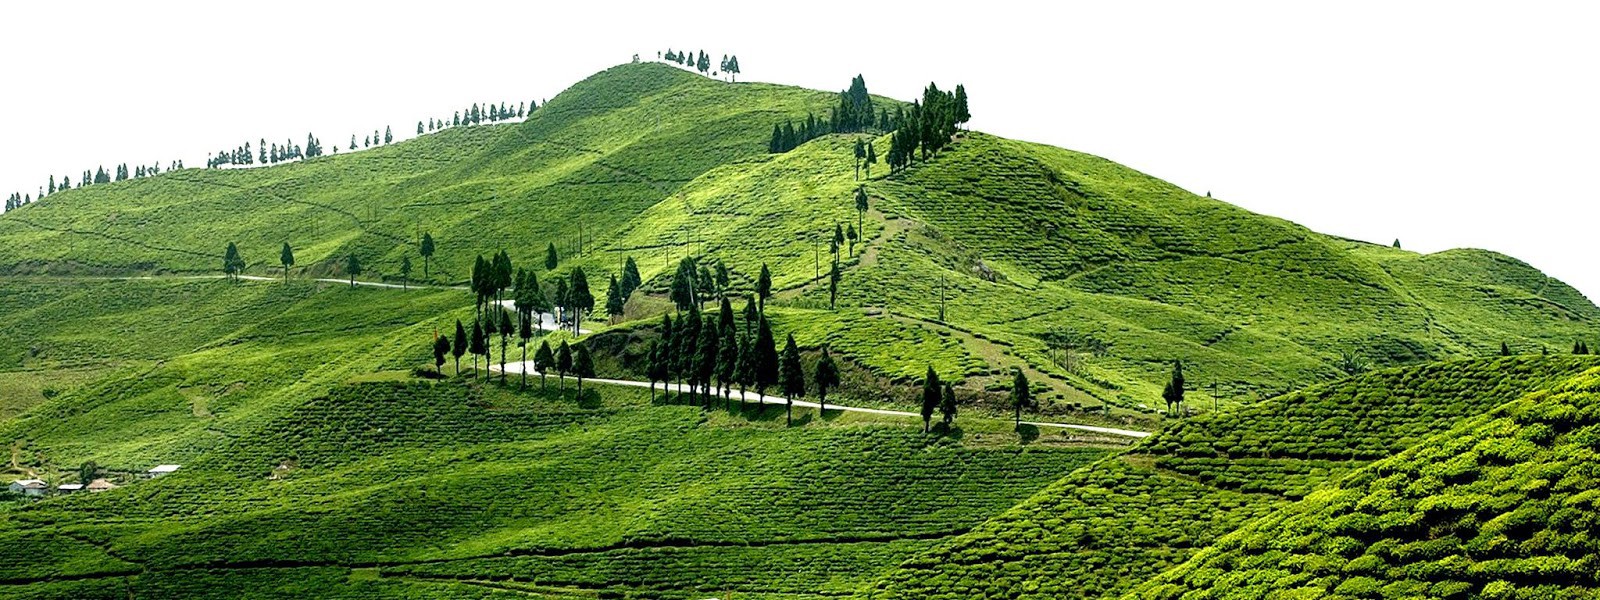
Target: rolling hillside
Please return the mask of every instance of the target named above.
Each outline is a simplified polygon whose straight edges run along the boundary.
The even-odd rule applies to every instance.
[[[826,305],[826,235],[837,224],[856,222],[850,135],[826,135],[786,154],[768,155],[764,143],[773,122],[827,112],[832,94],[765,84],[727,84],[654,63],[609,69],[571,87],[521,123],[452,129],[386,147],[277,167],[231,171],[192,170],[69,191],[0,218],[0,273],[212,273],[225,242],[238,241],[252,272],[274,275],[277,246],[290,241],[306,274],[337,274],[347,253],[364,256],[370,274],[390,278],[425,230],[440,243],[429,279],[460,282],[475,256],[505,249],[519,266],[539,263],[549,242],[570,256],[546,281],[576,265],[602,274],[615,272],[628,255],[639,260],[648,292],[660,292],[677,260],[688,254],[729,265],[736,290],[750,290],[761,263],[771,266],[780,295],[777,319],[810,348],[825,342],[873,375],[895,383],[914,379],[930,361],[974,391],[995,385],[1014,367],[1024,367],[1042,385],[1047,414],[1153,405],[1171,360],[1183,359],[1201,393],[1233,404],[1339,376],[1333,364],[1347,350],[1385,366],[1490,353],[1504,341],[1523,351],[1568,348],[1576,339],[1595,338],[1599,310],[1579,293],[1513,259],[1478,250],[1428,256],[1336,239],[1190,193],[1115,163],[1066,150],[967,132],[942,154],[899,175],[878,167],[866,185],[873,198],[859,247],[843,250],[842,310],[815,314]],[[1068,365],[1042,341],[1067,332],[1096,341],[1107,350]],[[873,342],[885,328],[915,348],[945,347],[938,357],[919,350],[880,351]],[[629,317],[651,318],[660,304],[638,300]],[[882,326],[856,327],[864,315],[889,319]],[[873,141],[886,156],[887,136]]]

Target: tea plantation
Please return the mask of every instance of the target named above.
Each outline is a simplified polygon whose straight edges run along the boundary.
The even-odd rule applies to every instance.
[[[1227,536],[1129,596],[1137,598],[1593,598],[1600,594],[1600,522],[1597,518],[1596,454],[1600,442],[1600,371],[1593,370],[1474,417],[1395,456],[1377,462],[1302,500]]]
[[[1380,458],[1420,443],[1527,393],[1600,365],[1600,360],[1583,357],[1542,358],[1532,357],[1454,362],[1378,372],[1248,406],[1237,413],[1222,413],[1185,420],[1122,454],[1077,471],[969,533],[942,544],[891,572],[859,595],[864,598],[1012,598],[1115,597],[1168,568],[1178,565],[1231,531],[1269,514],[1280,514],[1296,500]]]

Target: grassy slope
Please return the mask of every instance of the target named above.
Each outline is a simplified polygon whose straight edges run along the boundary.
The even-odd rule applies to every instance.
[[[1600,462],[1600,371],[1594,370],[1504,405],[1364,469],[1230,535],[1130,595],[1139,598],[1593,598],[1600,594],[1600,548],[1595,545],[1600,526],[1596,519],[1596,464]]]
[[[551,391],[522,394],[447,383],[356,383],[299,406],[186,465],[178,474],[105,493],[47,500],[6,514],[1,530],[51,534],[26,560],[8,564],[0,579],[28,580],[54,571],[114,579],[135,571],[140,587],[182,579],[201,566],[211,571],[211,585],[253,598],[251,570],[276,570],[280,586],[302,568],[338,572],[334,593],[344,592],[350,567],[373,568],[390,584],[458,578],[533,583],[579,596],[597,590],[673,598],[736,590],[764,591],[771,597],[808,597],[846,592],[875,573],[950,535],[959,534],[1078,466],[1105,455],[1107,450],[1083,447],[968,446],[905,426],[832,421],[792,429],[709,416],[695,407],[650,405],[646,389],[591,387],[583,401]],[[369,590],[376,597],[402,597],[397,591]]]
[[[674,262],[689,252],[729,264],[736,292],[748,291],[762,262],[772,267],[780,294],[778,322],[807,346],[825,343],[878,377],[904,382],[933,364],[974,391],[1002,387],[1012,367],[1023,367],[1039,385],[1047,415],[1109,405],[1130,408],[1153,404],[1172,358],[1184,358],[1201,397],[1215,390],[1223,402],[1248,401],[1338,376],[1332,364],[1343,350],[1355,350],[1384,365],[1484,354],[1506,341],[1528,351],[1595,337],[1600,310],[1570,288],[1512,259],[1477,250],[1427,256],[1336,239],[1187,192],[1107,160],[1065,150],[971,133],[933,161],[891,178],[880,165],[868,186],[875,198],[856,257],[846,251],[841,314],[818,313],[827,303],[825,235],[837,224],[855,222],[850,136],[825,136],[779,156],[763,152],[772,123],[831,107],[831,94],[766,84],[725,84],[658,64],[616,66],[575,85],[519,124],[450,129],[396,145],[280,167],[232,171],[190,170],[67,192],[0,218],[0,243],[17,250],[0,259],[0,272],[73,270],[210,272],[225,241],[238,240],[255,272],[270,273],[281,241],[297,246],[299,264],[311,273],[335,274],[345,253],[365,256],[369,274],[391,277],[423,228],[432,232],[440,245],[432,279],[462,281],[474,256],[506,248],[518,265],[542,263],[542,248],[552,241],[569,254],[582,223],[585,251],[543,280],[581,263],[599,288],[628,255],[638,259],[650,292],[661,292]],[[1068,327],[1109,341],[1110,351],[1069,370],[1052,360],[1040,337]],[[649,319],[662,304],[638,299],[630,316]],[[941,275],[948,298],[946,320],[937,324]],[[976,275],[979,264],[995,272],[994,282]]]
[[[1189,419],[1122,454],[1077,471],[970,533],[943,544],[891,571],[859,596],[866,598],[1009,598],[1114,597],[1162,571],[1185,560],[1229,532],[1382,457],[1402,450],[1538,387],[1593,367],[1597,362],[1586,357],[1524,358],[1462,361],[1383,371],[1252,405],[1235,414],[1226,412]]]

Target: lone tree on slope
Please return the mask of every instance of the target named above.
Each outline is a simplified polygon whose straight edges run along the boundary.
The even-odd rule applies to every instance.
[[[556,248],[552,242],[548,244],[544,263],[547,270],[553,270],[559,265],[559,257]]]
[[[1167,405],[1169,414],[1177,415],[1177,410],[1181,410],[1184,399],[1184,392],[1185,382],[1181,360],[1175,360],[1173,367],[1171,378],[1164,388],[1162,396]]]
[[[859,185],[855,194],[855,207],[858,213],[858,219],[857,230],[865,241],[864,215],[869,209],[869,198],[864,185]]]
[[[286,283],[289,276],[290,268],[295,264],[295,260],[292,249],[288,243],[284,241],[280,254],[280,261],[284,269],[284,277]]]
[[[1024,372],[1019,367],[1016,371],[1011,392],[1011,399],[1015,409],[1014,428],[1020,428],[1020,413],[1023,408],[1030,405],[1032,401],[1030,385]]]
[[[403,290],[408,289],[409,277],[412,271],[412,264],[408,255],[402,259],[400,267],[400,272],[402,275],[402,284]]]
[[[920,414],[924,422],[924,433],[928,433],[931,429],[931,420],[942,400],[942,387],[938,375],[930,364],[927,370],[922,391]]]
[[[424,233],[420,245],[420,254],[424,260],[424,279],[429,279],[429,270],[431,258],[435,252],[435,242],[430,233]]]
[[[354,253],[347,255],[345,268],[352,288],[355,288],[355,278],[363,272],[362,266],[358,257]]]
[[[485,334],[482,326],[480,322],[475,321],[474,327],[471,336],[469,351],[473,356],[473,365],[475,372],[477,371],[478,357],[486,354]]]
[[[245,264],[234,242],[229,242],[225,250],[223,261],[223,273],[231,280],[237,280],[237,276],[245,269]]]
[[[763,314],[766,300],[772,295],[772,283],[771,274],[766,263],[763,263],[760,270],[757,285],[757,293],[760,305],[760,309]]]

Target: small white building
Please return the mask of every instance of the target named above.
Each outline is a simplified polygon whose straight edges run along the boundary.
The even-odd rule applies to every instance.
[[[119,487],[116,485],[111,483],[103,478],[97,478],[85,486],[85,489],[92,493],[97,493],[107,491]]]
[[[9,489],[12,493],[35,497],[42,496],[48,491],[49,487],[46,483],[41,480],[35,479],[23,479],[14,481],[10,484]]]
[[[146,478],[157,478],[177,471],[180,467],[180,465],[174,464],[162,464],[164,465],[159,465],[147,471],[145,475]]]
[[[65,494],[77,492],[84,488],[84,484],[61,484],[57,486],[57,492],[60,493]]]

